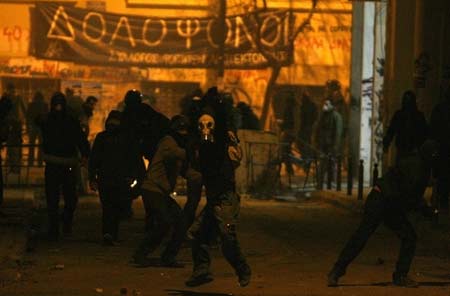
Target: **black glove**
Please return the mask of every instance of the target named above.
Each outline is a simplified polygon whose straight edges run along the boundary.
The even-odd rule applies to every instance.
[[[436,209],[427,205],[421,208],[422,215],[426,218],[428,219],[432,219],[436,217],[438,214],[440,212]]]

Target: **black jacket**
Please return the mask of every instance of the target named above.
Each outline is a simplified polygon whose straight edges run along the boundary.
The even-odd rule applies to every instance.
[[[415,110],[405,110],[403,109],[396,112],[391,120],[386,134],[383,140],[384,149],[387,149],[394,137],[397,149],[401,152],[407,153],[416,150],[423,144],[427,137],[428,133],[428,126],[424,115],[422,112]]]
[[[101,184],[115,185],[120,186],[126,186],[130,180],[141,179],[145,172],[145,167],[139,152],[139,147],[132,142],[129,138],[129,134],[121,132],[121,129],[106,131],[98,133],[94,141],[89,161],[89,180],[93,181],[96,180]]]
[[[122,122],[122,129],[138,142],[140,143],[141,154],[150,162],[156,151],[159,141],[168,133],[170,121],[167,117],[155,110],[147,104],[142,103],[135,109],[125,109],[123,113]]]
[[[89,144],[85,135],[82,131],[79,121],[75,119],[66,113],[58,114],[52,111],[47,116],[41,117],[36,120],[36,124],[41,128],[43,139],[43,152],[47,155],[65,158],[76,158],[79,151],[83,157],[88,157],[90,150]]]
[[[395,167],[389,168],[387,172],[377,181],[377,185],[383,194],[385,196],[395,205],[407,211],[422,208],[426,205],[424,198],[424,194],[431,175],[431,165],[427,165],[417,150],[406,155],[405,155],[397,161]]]
[[[450,157],[450,99],[446,99],[446,100],[436,105],[433,109],[431,116],[430,125],[431,133],[431,137],[439,143],[440,153],[441,157]]]

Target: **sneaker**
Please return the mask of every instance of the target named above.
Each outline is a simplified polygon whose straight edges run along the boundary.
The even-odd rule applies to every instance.
[[[249,285],[251,277],[251,270],[249,266],[247,265],[245,265],[238,273],[238,280],[240,287],[245,287]]]
[[[185,283],[186,286],[191,287],[196,287],[213,281],[213,278],[211,274],[210,273],[206,273],[204,274],[196,275],[192,275]]]
[[[338,272],[333,269],[328,275],[328,281],[327,286],[330,287],[336,287],[338,286],[339,278],[342,276],[338,274]]]
[[[111,235],[107,233],[103,235],[103,245],[106,246],[113,246],[115,245],[114,242],[112,235]]]
[[[396,286],[410,288],[416,288],[420,285],[417,282],[405,275],[398,275],[394,274],[393,277],[393,285]]]

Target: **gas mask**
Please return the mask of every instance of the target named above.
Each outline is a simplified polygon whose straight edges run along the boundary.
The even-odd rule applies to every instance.
[[[214,142],[214,135],[215,123],[214,119],[211,115],[205,114],[203,114],[198,120],[198,128],[200,132],[201,138],[203,141],[210,142]]]

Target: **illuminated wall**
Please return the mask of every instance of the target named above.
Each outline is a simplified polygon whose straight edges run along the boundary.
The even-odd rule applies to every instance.
[[[65,62],[37,60],[28,55],[30,24],[30,4],[1,4],[0,15],[0,75],[30,76],[40,74],[61,79],[69,83],[75,81],[85,81],[105,84],[104,99],[109,103],[101,103],[92,130],[97,132],[103,128],[103,121],[111,106],[116,105],[122,99],[124,91],[127,87],[139,87],[139,81],[143,80],[177,82],[196,82],[205,90],[211,82],[207,77],[211,72],[204,69],[120,68],[83,66]],[[277,81],[278,85],[323,86],[327,79],[338,79],[346,90],[349,83],[351,28],[351,5],[348,1],[338,0],[323,0],[319,3],[309,26],[299,34],[295,42],[294,64],[282,70]],[[160,5],[149,8],[140,0],[105,1],[106,11],[127,14],[154,16],[161,15],[178,17],[207,16],[212,13],[210,6],[216,2],[212,0],[189,1],[185,3],[193,7],[186,9],[174,9],[171,5],[181,3],[177,1],[161,1]],[[253,70],[230,70],[225,71],[225,88],[233,93],[238,101],[244,101],[252,105],[258,115],[260,112],[271,69]],[[311,7],[311,0],[294,1],[276,0],[267,0],[268,8],[290,8],[294,10],[299,23],[305,18]],[[228,4],[230,9],[229,14],[237,7],[242,10],[245,0],[229,0]],[[85,8],[90,6],[89,1],[78,1],[77,6]],[[160,105],[165,102],[156,102]],[[260,6],[263,1],[258,1]],[[316,98],[318,102],[322,99]]]

